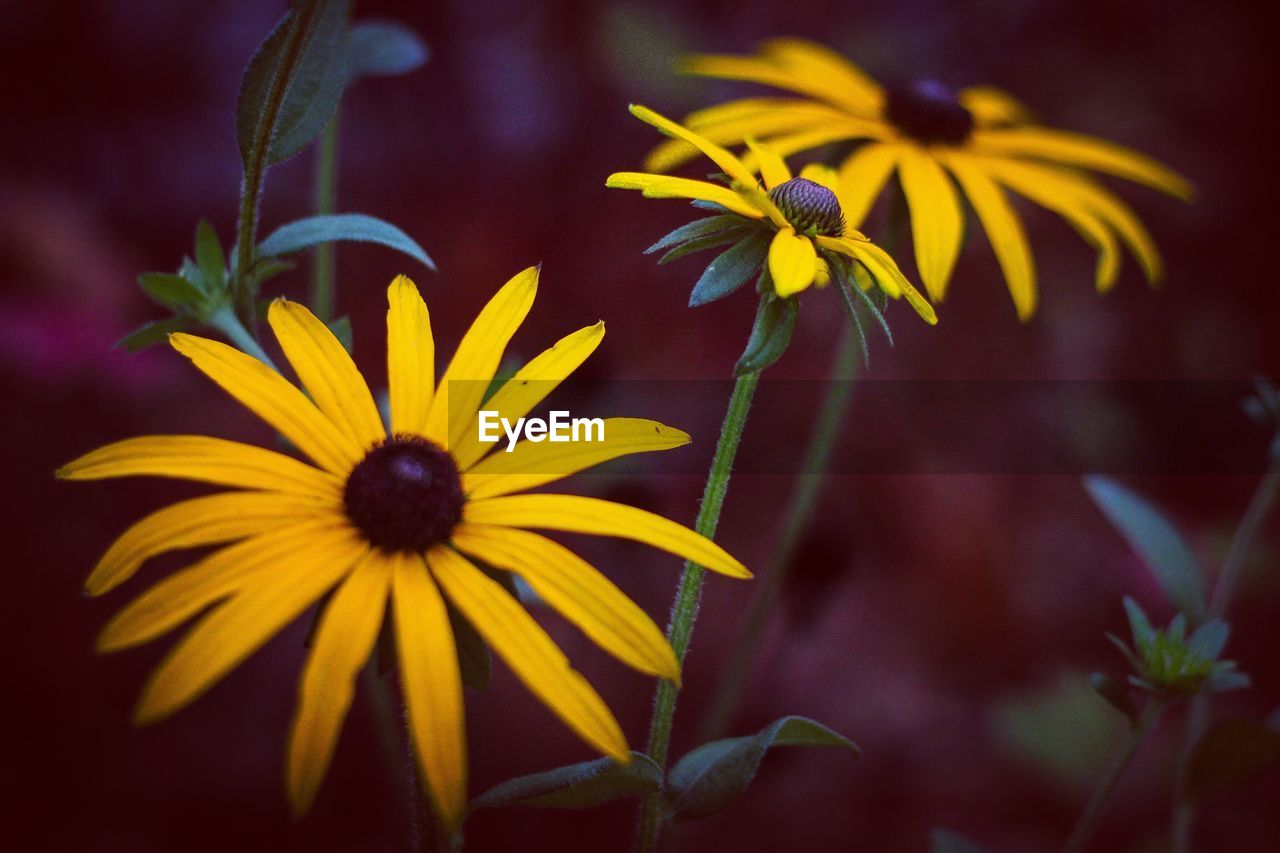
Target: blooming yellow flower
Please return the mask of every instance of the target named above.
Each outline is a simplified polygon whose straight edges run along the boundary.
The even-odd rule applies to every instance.
[[[930,323],[937,323],[933,309],[903,275],[892,258],[864,235],[849,227],[836,193],[833,171],[816,167],[795,178],[781,157],[769,146],[746,140],[763,179],[763,187],[743,161],[722,147],[643,106],[632,105],[631,113],[673,138],[676,143],[704,154],[722,170],[730,185],[657,174],[622,172],[608,176],[607,187],[640,190],[649,198],[687,198],[716,205],[733,214],[757,222],[774,231],[768,249],[768,270],[777,296],[787,298],[815,284],[823,285],[831,277],[828,262],[819,256],[823,251],[845,256],[863,265],[886,294],[894,298],[905,297],[915,310]]]
[[[970,87],[954,93],[934,80],[886,90],[844,57],[817,44],[790,38],[767,41],[755,56],[698,55],[683,62],[684,71],[698,75],[759,83],[799,94],[803,98],[752,98],[735,100],[695,112],[686,118],[685,125],[713,143],[729,146],[753,137],[764,140],[782,157],[835,142],[866,140],[839,168],[839,199],[849,225],[858,227],[896,169],[909,206],[917,266],[930,297],[937,302],[944,298],[965,229],[961,199],[948,173],[975,210],[995,252],[1020,318],[1033,315],[1037,299],[1034,263],[1022,224],[1005,193],[1006,188],[1064,217],[1099,253],[1096,271],[1097,289],[1105,292],[1115,283],[1120,263],[1118,242],[1127,246],[1153,285],[1162,277],[1162,259],[1143,224],[1127,205],[1081,170],[1089,169],[1135,181],[1187,201],[1194,191],[1186,179],[1144,155],[1094,137],[1035,125],[1027,108],[1009,94],[991,87]],[[696,149],[678,139],[653,149],[645,164],[650,171],[665,172],[694,157]]]
[[[468,558],[520,575],[538,595],[612,655],[642,672],[678,680],[680,668],[666,639],[651,619],[590,564],[529,527],[621,537],[649,544],[733,577],[750,577],[742,565],[711,541],[656,514],[595,498],[554,494],[512,495],[622,455],[683,446],[688,435],[650,420],[608,418],[602,442],[522,443],[491,456],[476,427],[479,406],[514,421],[527,413],[592,353],[604,335],[603,323],[580,329],[537,356],[484,401],[504,349],[533,304],[539,272],[531,267],[510,280],[478,315],[436,387],[429,311],[412,282],[401,276],[389,286],[388,343],[390,429],[385,428],[369,388],[346,351],[325,325],[300,304],[277,299],[268,321],[306,393],[256,359],[222,343],[186,334],[172,334],[171,344],[201,371],[291,441],[313,464],[263,448],[205,436],[151,436],[124,440],[91,452],[61,469],[58,476],[78,480],[144,475],[196,480],[239,489],[176,503],[136,523],[110,547],[88,579],[87,590],[96,596],[129,579],[146,559],[172,549],[234,542],[154,586],[113,619],[99,638],[100,650],[118,650],[152,640],[211,608],[151,676],[135,714],[140,724],[160,719],[190,703],[330,590],[305,667],[288,748],[286,785],[296,813],[307,810],[326,771],[361,668],[371,652],[389,602],[411,739],[430,793],[444,821],[456,827],[466,805],[466,758],[461,681],[446,599],[464,615],[534,694],[593,747],[624,763],[630,757],[625,737],[603,700],[513,597]]]

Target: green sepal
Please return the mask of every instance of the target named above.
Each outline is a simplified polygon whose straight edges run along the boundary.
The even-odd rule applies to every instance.
[[[1247,718],[1221,720],[1204,732],[1190,753],[1185,787],[1179,792],[1183,802],[1198,803],[1210,794],[1246,783],[1280,760],[1280,731],[1264,722]]]
[[[280,226],[258,245],[258,256],[271,257],[293,253],[325,243],[337,241],[371,242],[397,250],[415,259],[430,269],[435,270],[435,264],[419,244],[397,227],[373,216],[347,213],[310,216]]]
[[[661,787],[662,771],[647,755],[633,751],[630,762],[621,764],[607,757],[556,768],[552,770],[511,779],[490,789],[472,801],[471,809],[516,805],[565,809],[583,809],[621,798],[642,796],[656,791]]]
[[[202,218],[197,225],[195,236],[195,261],[200,271],[204,291],[210,295],[220,294],[225,290],[226,274],[226,258],[222,247],[214,229],[208,220]]]
[[[1204,576],[1195,557],[1171,521],[1153,505],[1137,494],[1104,476],[1089,476],[1084,479],[1084,486],[1094,501],[1117,530],[1142,559],[1174,607],[1194,624],[1202,622],[1206,615]]]
[[[683,243],[741,226],[745,223],[742,217],[734,215],[718,215],[695,220],[671,231],[645,250],[643,254],[651,254]]]
[[[182,275],[166,273],[152,272],[140,274],[138,278],[138,284],[145,294],[158,304],[179,314],[200,317],[204,312],[208,303],[204,292],[194,283]]]
[[[658,261],[658,265],[663,265],[695,253],[739,240],[752,229],[748,226],[737,228],[710,234],[690,240],[667,251]]]
[[[353,81],[363,76],[396,76],[409,73],[423,66],[429,60],[430,52],[426,44],[409,28],[399,23],[387,21],[358,23],[350,28],[347,39],[347,70],[348,80]]]
[[[773,746],[839,746],[860,755],[860,749],[851,741],[830,729],[810,719],[798,716],[786,716],[775,721],[752,736],[729,738],[710,742],[697,747],[679,760],[668,774],[664,795],[667,803],[667,816],[674,820],[682,820],[704,818],[718,813],[739,797],[754,779],[764,754]]]
[[[147,323],[139,327],[116,342],[115,346],[130,352],[136,352],[161,342],[165,340],[170,333],[184,330],[188,328],[187,321],[177,316]]]
[[[785,352],[790,342],[798,313],[798,304],[795,298],[780,298],[768,291],[760,297],[757,313],[749,340],[734,369],[735,377],[762,370],[774,364]]]
[[[705,269],[692,290],[689,302],[689,307],[698,307],[725,297],[738,289],[760,270],[768,254],[769,243],[765,233],[757,231],[742,238],[730,248],[715,258]]]

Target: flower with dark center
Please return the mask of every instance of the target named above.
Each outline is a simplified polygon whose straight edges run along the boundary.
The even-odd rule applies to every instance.
[[[908,85],[888,89],[885,94],[885,114],[887,119],[905,135],[925,144],[961,145],[968,138],[974,127],[973,115],[958,102],[953,92],[937,80],[921,80]]]
[[[593,352],[605,334],[599,322],[567,335],[484,399],[511,337],[533,305],[539,272],[532,267],[512,278],[482,310],[437,383],[432,329],[426,306],[413,282],[399,276],[388,289],[387,362],[390,430],[352,358],[327,326],[301,304],[277,299],[267,319],[302,388],[253,357],[218,341],[179,332],[169,336],[174,349],[288,440],[308,461],[263,448],[201,435],[144,436],[105,446],[62,467],[57,476],[74,480],[147,475],[208,482],[231,489],[167,506],[131,526],[104,554],[85,586],[95,596],[126,582],[148,559],[176,548],[220,547],[155,585],[110,621],[97,642],[101,652],[133,647],[198,619],[150,678],[134,716],[139,724],[159,720],[189,704],[322,598],[288,745],[285,786],[295,814],[307,811],[329,766],[357,676],[372,654],[387,615],[405,701],[410,742],[435,813],[452,832],[466,813],[467,754],[462,681],[450,610],[456,609],[534,694],[594,748],[622,763],[631,759],[625,736],[604,701],[491,571],[517,572],[539,597],[618,659],[644,673],[679,681],[681,667],[658,625],[598,570],[536,529],[624,537],[654,546],[728,576],[750,577],[743,565],[708,539],[666,518],[620,503],[569,494],[519,494],[615,457],[679,447],[690,440],[685,433],[648,419],[608,418],[601,442],[519,443],[504,453],[478,431],[480,406],[521,419]]]
[[[821,234],[827,236],[842,236],[844,232],[844,220],[838,199],[832,190],[816,182],[803,177],[795,177],[774,187],[768,194],[797,232]]]

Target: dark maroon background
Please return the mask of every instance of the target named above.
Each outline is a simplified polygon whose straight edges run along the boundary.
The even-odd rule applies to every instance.
[[[1274,32],[1247,3],[1079,2],[537,3],[449,1],[409,15],[390,3],[358,3],[357,16],[405,16],[435,51],[428,67],[408,77],[359,83],[343,106],[340,208],[382,215],[407,229],[440,263],[435,275],[382,248],[340,248],[340,308],[355,320],[357,360],[381,382],[383,289],[396,271],[414,274],[431,304],[438,339],[449,349],[492,290],[525,265],[543,263],[540,299],[514,347],[525,357],[569,330],[605,318],[610,334],[588,370],[597,379],[723,378],[741,349],[753,308],[744,295],[692,312],[684,306],[697,261],[658,267],[640,250],[690,215],[681,205],[603,189],[609,171],[635,167],[657,136],[625,113],[632,100],[675,114],[747,89],[676,78],[668,61],[682,49],[748,51],[760,38],[794,32],[844,48],[885,82],[931,74],[960,85],[985,82],[1011,88],[1050,122],[1136,145],[1192,176],[1202,194],[1190,207],[1135,186],[1121,188],[1167,253],[1168,283],[1152,293],[1128,260],[1120,286],[1104,299],[1092,293],[1092,253],[1061,221],[1025,207],[1041,277],[1042,307],[1032,323],[1018,324],[988,248],[975,227],[934,330],[895,306],[896,349],[876,343],[874,377],[948,379],[1233,379],[1280,371],[1275,292]],[[106,441],[142,433],[194,431],[264,441],[268,432],[162,347],[134,356],[110,348],[131,327],[158,314],[132,285],[137,271],[175,267],[201,215],[230,237],[240,176],[231,116],[241,67],[284,3],[109,2],[4,4],[0,34],[5,132],[0,139],[0,407],[6,459],[0,777],[6,844],[22,850],[405,849],[410,818],[359,697],[314,810],[302,823],[289,820],[280,775],[306,624],[293,626],[188,710],[146,731],[133,730],[128,715],[144,678],[168,643],[100,659],[91,646],[105,619],[175,559],[99,601],[78,592],[95,558],[129,522],[191,488],[162,483],[56,484],[55,466]],[[792,749],[769,757],[749,792],[721,816],[678,831],[679,850],[925,850],[930,827],[947,825],[999,850],[1054,850],[1086,796],[1009,746],[1008,705],[1094,668],[1120,669],[1102,631],[1123,629],[1120,595],[1130,592],[1165,619],[1158,590],[1084,494],[1077,476],[841,476],[830,482],[734,730],[745,734],[784,712],[812,715],[858,740],[866,755]],[[588,758],[591,754],[500,668],[494,688],[468,697],[473,794],[512,775]],[[1217,702],[1218,713],[1265,715],[1280,703],[1274,624],[1280,612],[1274,522],[1267,523],[1236,610],[1230,651],[1258,686]],[[469,823],[470,849],[625,849],[633,807],[620,803],[585,813],[491,811]],[[1179,715],[1173,715],[1124,783],[1099,837],[1099,849],[1162,849]],[[1255,481],[1249,477],[1161,477],[1131,481],[1173,512],[1206,562],[1215,567]],[[694,746],[698,719],[733,641],[752,586],[712,577],[688,667],[673,750]],[[1209,802],[1196,829],[1202,850],[1265,850],[1280,828],[1280,776]],[[723,544],[756,567],[768,556],[789,478],[757,474],[734,481],[721,530]],[[651,687],[551,617],[554,634],[614,708],[634,745],[643,743]],[[678,577],[676,560],[623,543],[574,542],[660,620]],[[806,294],[794,345],[771,376],[821,379],[844,316],[829,292]],[[697,476],[584,478],[575,489],[622,498],[691,522],[701,482]],[[310,154],[271,172],[263,217],[267,228],[308,211]],[[772,409],[764,387],[744,454],[804,440],[811,412]],[[1066,753],[1107,714],[1087,702],[1052,733]],[[715,439],[717,402],[685,427],[705,454]],[[860,421],[895,417],[856,406],[844,442],[856,446]],[[277,281],[302,296],[306,267]]]

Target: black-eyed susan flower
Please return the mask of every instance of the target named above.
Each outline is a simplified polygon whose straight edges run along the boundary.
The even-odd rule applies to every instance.
[[[750,137],[762,140],[783,157],[832,143],[861,143],[839,168],[838,195],[848,224],[857,228],[896,170],[909,207],[916,260],[926,290],[935,302],[944,298],[965,230],[961,195],[968,198],[994,250],[1021,319],[1033,315],[1038,298],[1034,262],[1024,229],[1005,192],[1009,190],[1064,217],[1098,252],[1095,283],[1101,292],[1114,286],[1120,267],[1119,243],[1127,246],[1152,284],[1162,277],[1161,257],[1144,225],[1126,204],[1083,171],[1091,170],[1131,180],[1185,200],[1193,195],[1189,181],[1145,155],[1098,138],[1034,124],[1029,110],[1008,93],[985,86],[954,91],[931,79],[886,90],[841,55],[811,42],[789,38],[770,40],[754,56],[698,55],[684,61],[683,70],[696,75],[758,83],[799,94],[800,98],[746,98],[718,105],[690,114],[683,123],[704,138],[720,145],[738,144]],[[697,155],[697,147],[676,139],[651,151],[645,167],[664,173]]]
[[[722,170],[728,185],[650,173],[620,172],[608,176],[607,187],[639,190],[649,198],[687,198],[721,211],[719,216],[706,218],[669,234],[649,251],[675,246],[676,254],[731,243],[735,245],[714,262],[694,290],[690,304],[700,305],[731,293],[763,266],[774,293],[784,300],[814,285],[825,285],[845,257],[869,274],[861,286],[873,281],[887,297],[905,298],[928,323],[937,322],[933,309],[905,278],[892,258],[864,235],[849,226],[836,193],[831,169],[812,168],[795,178],[783,160],[772,148],[747,139],[764,184],[739,158],[713,142],[644,107],[632,105],[630,112],[664,133],[706,155]],[[733,271],[726,280],[726,267]]]
[[[737,578],[750,576],[743,566],[713,542],[658,515],[604,500],[563,494],[517,494],[612,458],[681,446],[689,436],[651,420],[608,418],[602,441],[521,443],[491,455],[475,424],[480,406],[512,421],[529,412],[596,349],[604,334],[602,323],[578,330],[532,360],[484,400],[505,348],[533,304],[539,273],[531,268],[512,278],[487,305],[461,341],[438,386],[434,380],[435,351],[427,307],[411,281],[401,276],[389,287],[388,356],[391,425],[387,429],[362,374],[330,330],[299,303],[277,300],[268,320],[303,389],[248,355],[216,341],[175,333],[170,340],[195,366],[293,443],[312,463],[270,450],[207,436],[152,436],[125,440],[89,453],[58,472],[74,480],[146,475],[201,481],[235,489],[169,506],[133,525],[108,549],[88,580],[88,592],[100,595],[130,578],[148,558],[173,549],[226,545],[154,586],[113,619],[99,638],[100,650],[120,650],[154,639],[204,613],[151,676],[135,714],[140,724],[158,720],[187,705],[328,592],[302,677],[288,748],[286,786],[295,812],[307,810],[326,771],[361,668],[374,645],[386,611],[392,622],[412,744],[436,808],[446,823],[456,827],[466,805],[466,751],[460,674],[446,601],[464,615],[534,694],[593,747],[620,761],[628,761],[627,739],[601,698],[514,597],[473,562],[520,575],[538,595],[612,655],[643,672],[677,680],[680,670],[671,648],[653,621],[595,568],[532,528],[631,538]]]

